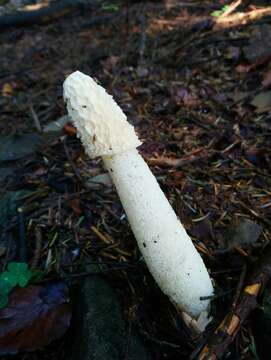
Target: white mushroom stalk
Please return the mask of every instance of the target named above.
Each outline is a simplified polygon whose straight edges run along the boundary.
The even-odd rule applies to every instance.
[[[162,291],[183,311],[195,318],[199,317],[201,313],[208,311],[209,299],[203,299],[210,297],[213,293],[213,287],[207,270],[200,256],[161,189],[154,176],[136,148],[141,144],[132,126],[127,121],[125,114],[110,95],[90,77],[76,70],[64,81],[64,98],[67,103],[67,109],[75,125],[87,153],[92,158],[100,156],[115,185],[140,250],[151,273]]]

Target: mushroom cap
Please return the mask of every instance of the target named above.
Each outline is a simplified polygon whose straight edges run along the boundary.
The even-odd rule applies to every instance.
[[[93,158],[100,156],[114,155],[139,146],[141,143],[136,134],[133,126],[128,123],[126,116],[114,100],[112,96],[108,94],[104,88],[96,83],[91,77],[80,72],[76,71],[67,77],[64,83],[64,99],[67,103],[68,112],[77,129],[78,135],[81,139],[88,155]]]

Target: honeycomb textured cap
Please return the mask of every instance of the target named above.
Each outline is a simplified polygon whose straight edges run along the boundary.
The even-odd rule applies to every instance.
[[[66,100],[68,112],[77,129],[78,135],[81,139],[86,151],[90,157],[94,158],[98,156],[104,156],[118,154],[130,149],[138,147],[141,143],[136,134],[133,126],[128,123],[126,116],[114,100],[112,96],[108,94],[104,88],[96,83],[91,77],[80,72],[76,71],[67,77],[64,83],[64,100]]]

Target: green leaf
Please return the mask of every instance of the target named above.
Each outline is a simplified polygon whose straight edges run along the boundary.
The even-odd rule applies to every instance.
[[[9,294],[9,293],[13,288],[14,286],[9,282],[5,280],[1,277],[0,278],[0,295],[5,295]]]
[[[2,279],[2,280],[7,282],[13,287],[15,287],[18,283],[18,276],[17,276],[14,274],[10,272],[6,271],[4,272],[0,275],[0,279]]]
[[[217,10],[212,12],[211,15],[211,16],[216,17],[218,17],[225,13],[227,10],[228,12],[229,7],[230,6],[227,5],[223,6],[221,10]]]
[[[10,262],[7,267],[8,271],[14,274],[19,275],[20,275],[25,272],[28,272],[28,264],[24,262]]]
[[[41,281],[44,277],[44,272],[37,270],[31,270],[32,274],[32,276],[31,281],[35,283]]]
[[[19,280],[18,278],[18,283],[20,287],[26,287],[32,277],[32,272],[28,270],[26,271],[20,275]]]
[[[119,6],[115,4],[106,4],[102,6],[102,10],[108,11],[111,12],[115,12],[119,10]]]
[[[0,294],[0,309],[1,309],[7,306],[8,302],[8,296],[5,294]]]
[[[215,10],[217,11],[213,11],[211,14],[212,17],[218,17],[222,15],[223,13],[223,11],[221,10]]]

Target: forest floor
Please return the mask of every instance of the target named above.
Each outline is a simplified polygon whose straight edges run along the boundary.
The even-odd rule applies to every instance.
[[[172,1],[127,3],[119,1],[118,5],[90,7],[46,25],[5,29],[0,35],[0,117],[0,170],[1,196],[9,205],[0,200],[1,227],[0,252],[1,268],[5,269],[7,263],[18,259],[45,273],[45,278],[80,280],[80,264],[95,260],[100,263],[106,277],[120,295],[125,320],[139,331],[154,359],[196,359],[203,346],[214,337],[214,331],[226,315],[239,309],[241,322],[225,350],[216,349],[217,354],[229,354],[230,359],[266,358],[258,350],[269,345],[258,332],[264,326],[269,308],[261,307],[259,318],[242,300],[242,292],[249,274],[256,270],[270,246],[271,232],[271,61],[271,15],[245,23],[221,26],[209,24],[223,15],[218,12],[227,1]],[[96,78],[114,97],[134,126],[143,144],[139,149],[203,258],[214,282],[215,296],[212,302],[212,321],[202,336],[195,335],[183,322],[176,310],[156,286],[142,260],[116,192],[103,169],[100,159],[91,160],[86,156],[71,124],[64,118],[65,125],[57,131],[47,126],[66,115],[62,86],[65,76],[78,69]],[[64,358],[65,338],[41,352],[17,355],[16,359],[31,359]],[[264,4],[246,2],[232,12],[253,11]],[[270,303],[270,294],[262,292],[256,301]],[[20,203],[21,214],[12,213],[12,205]]]

